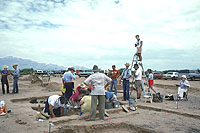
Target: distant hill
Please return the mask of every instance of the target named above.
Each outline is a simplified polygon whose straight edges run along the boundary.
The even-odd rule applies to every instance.
[[[4,68],[3,67],[3,65],[8,65],[10,70],[11,68],[12,70],[12,65],[16,63],[17,64],[18,64],[20,69],[28,68],[32,68],[36,70],[38,69],[41,70],[63,70],[67,68],[63,66],[59,66],[54,64],[50,64],[40,63],[30,60],[26,59],[18,58],[10,56],[7,57],[1,58],[0,59],[0,69]]]
[[[0,70],[3,69],[3,65],[8,65],[10,70],[11,68],[12,70],[12,65],[14,64],[18,64],[20,69],[29,68],[33,68],[35,70],[65,70],[66,68],[66,67],[53,64],[51,64],[39,63],[31,60],[19,58],[11,56],[7,56],[9,57],[0,58]],[[74,66],[75,70],[86,70],[89,68],[82,66]]]

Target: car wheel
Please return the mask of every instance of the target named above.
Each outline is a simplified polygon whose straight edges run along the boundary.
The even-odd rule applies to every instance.
[[[191,80],[194,81],[196,79],[193,77],[191,77]]]

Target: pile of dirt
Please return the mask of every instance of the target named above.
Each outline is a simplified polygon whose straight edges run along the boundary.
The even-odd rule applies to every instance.
[[[59,130],[52,132],[55,133],[64,133],[68,132],[73,133],[80,133],[78,132],[87,133],[93,132],[97,133],[101,133],[104,132],[109,133],[113,133],[113,130],[116,133],[142,133],[147,133],[152,132],[150,133],[155,133],[155,131],[154,130],[149,128],[150,127],[143,127],[135,125],[124,123],[111,123],[109,124],[103,124],[91,125],[85,126],[87,125],[76,125],[64,126],[59,129]]]
[[[42,90],[55,91],[59,91],[62,85],[60,84],[62,83],[51,82],[49,83],[48,84],[45,88],[45,89]]]
[[[33,79],[33,75],[22,75],[24,76],[20,77],[20,80],[27,81],[31,81]]]

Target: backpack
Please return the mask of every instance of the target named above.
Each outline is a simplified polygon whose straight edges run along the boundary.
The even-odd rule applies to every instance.
[[[162,96],[159,92],[154,94],[153,95],[153,102],[160,102],[158,103],[163,102],[163,94]]]

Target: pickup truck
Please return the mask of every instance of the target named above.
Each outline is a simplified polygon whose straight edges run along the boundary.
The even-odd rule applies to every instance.
[[[168,79],[177,80],[179,76],[179,73],[177,72],[166,72],[168,73],[163,75],[163,79],[167,80]]]
[[[193,80],[200,79],[200,73],[194,70],[189,70],[185,69],[187,70],[180,70],[179,74],[179,78],[181,78],[182,75],[186,75],[187,78]]]
[[[80,77],[85,77],[86,78],[90,76],[90,75],[94,73],[92,70],[85,70],[82,72],[80,72],[76,75],[78,75],[80,79]]]

